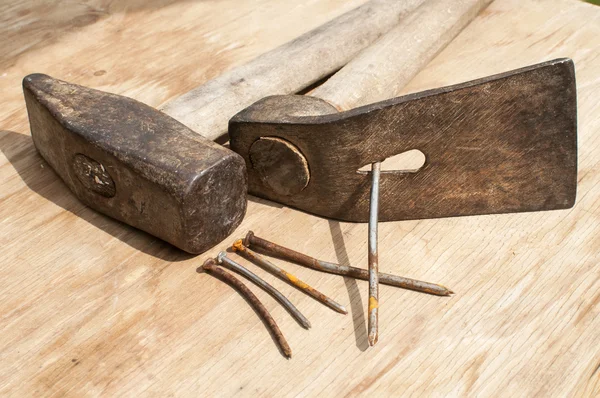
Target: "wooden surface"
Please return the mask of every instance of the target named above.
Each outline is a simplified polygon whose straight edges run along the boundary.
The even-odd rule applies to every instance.
[[[0,90],[4,98],[0,113],[0,260],[0,395],[25,396],[176,395],[199,396],[423,395],[452,396],[597,396],[600,392],[600,131],[600,8],[571,0],[522,1],[497,0],[402,91],[409,92],[464,81],[562,56],[572,57],[576,65],[579,113],[579,197],[573,210],[388,223],[380,225],[380,270],[449,285],[457,294],[451,298],[433,297],[381,286],[380,341],[374,349],[367,349],[365,313],[367,284],[284,264],[286,269],[351,309],[347,316],[337,314],[259,271],[285,293],[312,322],[313,328],[306,332],[271,298],[251,287],[271,310],[295,353],[289,362],[281,356],[261,321],[234,290],[208,275],[195,272],[205,257],[189,257],[160,241],[99,214],[79,203],[35,151],[29,135],[20,81],[27,73],[38,72],[132,97],[155,106],[175,96],[362,3],[358,0],[324,0],[303,2],[276,0],[187,2],[98,0],[81,3],[23,1],[1,5]],[[326,260],[366,267],[367,225],[332,222],[253,198],[246,219],[231,239],[253,229],[257,234]],[[226,242],[208,254],[225,248]]]

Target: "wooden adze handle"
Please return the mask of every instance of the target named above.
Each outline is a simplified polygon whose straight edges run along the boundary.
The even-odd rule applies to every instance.
[[[359,52],[396,25],[399,21],[423,2],[423,0],[372,0],[361,6],[348,12],[325,24],[273,50],[262,55],[242,66],[229,71],[193,90],[163,105],[160,109],[204,137],[214,140],[224,136],[227,132],[228,121],[233,115],[265,96],[277,94],[293,94],[334,72],[343,66]]]
[[[335,106],[340,111],[384,100],[394,96],[457,35],[460,31],[470,23],[480,11],[486,7],[493,0],[428,0],[394,28],[361,53],[322,85],[313,90],[310,95],[324,100]]]

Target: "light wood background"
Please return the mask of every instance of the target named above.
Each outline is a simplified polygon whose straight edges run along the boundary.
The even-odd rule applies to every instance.
[[[361,4],[363,0],[306,0],[198,1],[92,0],[81,2],[22,0],[0,4],[0,260],[0,395],[17,396],[181,396],[328,396],[351,395],[478,396],[599,396],[600,388],[600,8],[573,0],[497,0],[404,89],[404,93],[460,82],[558,57],[572,57],[576,64],[579,110],[579,183],[576,207],[562,211],[385,223],[380,226],[380,268],[384,271],[444,284],[457,292],[447,299],[381,286],[380,342],[367,350],[366,325],[367,283],[324,274],[277,262],[351,309],[348,316],[339,315],[258,270],[292,299],[314,326],[306,332],[270,297],[250,286],[263,299],[291,344],[295,356],[289,361],[282,357],[260,320],[241,297],[227,285],[195,270],[208,255],[214,255],[248,230],[322,259],[366,267],[367,225],[332,222],[253,198],[245,220],[231,239],[203,256],[191,257],[150,236],[97,213],[81,205],[35,151],[31,140],[19,81],[28,73],[36,72],[128,96],[156,106],[210,78]]]

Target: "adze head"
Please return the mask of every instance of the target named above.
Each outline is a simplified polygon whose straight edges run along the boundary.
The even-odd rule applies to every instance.
[[[568,59],[558,59],[477,80],[408,95],[341,112],[320,99],[303,96],[278,96],[265,98],[232,117],[229,128],[231,148],[243,156],[248,167],[249,193],[318,215],[348,221],[363,222],[368,220],[371,173],[359,170],[364,166],[413,149],[423,152],[427,160],[417,172],[387,171],[381,172],[379,211],[380,221],[386,221],[484,214],[561,209],[572,207],[575,201],[577,181],[577,116],[575,79],[573,62]]]
[[[201,253],[212,247],[229,235],[242,220],[246,210],[247,181],[244,161],[239,155],[195,133],[174,119],[155,109],[132,99],[72,84],[41,74],[33,74],[24,78],[23,85],[33,140],[38,151],[83,203],[101,212],[154,235],[190,253]]]

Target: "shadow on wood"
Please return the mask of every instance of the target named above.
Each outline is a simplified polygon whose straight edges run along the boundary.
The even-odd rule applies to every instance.
[[[87,207],[77,200],[52,169],[37,152],[30,136],[7,130],[0,130],[0,149],[28,187],[39,195],[61,207],[134,248],[145,253],[164,260],[172,262],[186,260],[194,256],[184,252],[167,243],[144,232],[131,227],[125,224],[102,215]],[[60,184],[61,190],[48,189],[48,185]],[[40,172],[40,165],[44,166],[44,172]],[[20,148],[14,151],[10,148]]]
[[[69,3],[67,7],[59,0],[44,1],[44,6],[32,6],[31,2],[21,2],[17,5],[9,6],[0,6],[0,23],[4,28],[6,35],[1,46],[3,55],[0,66],[6,68],[13,66],[16,58],[26,53],[35,51],[58,42],[62,36],[72,33],[94,24],[115,14],[127,14],[146,10],[159,9],[180,2],[190,2],[190,0],[123,0],[115,2],[95,1]],[[13,21],[26,19],[29,23],[12,23]],[[177,21],[173,21],[173,26],[177,27]],[[46,32],[42,36],[41,32]]]
[[[366,330],[365,306],[362,301],[360,293],[356,279],[345,277],[344,280],[348,293],[351,309],[354,331],[356,345],[361,351],[365,351],[369,347]],[[337,221],[329,220],[329,226],[338,264],[350,265],[349,257],[347,252],[339,222]]]

